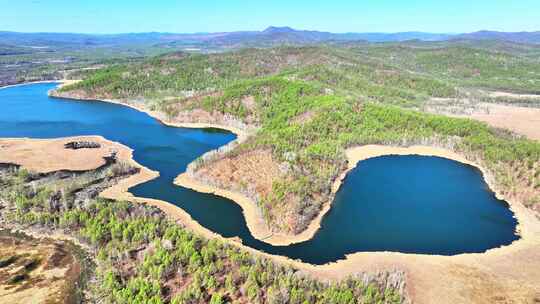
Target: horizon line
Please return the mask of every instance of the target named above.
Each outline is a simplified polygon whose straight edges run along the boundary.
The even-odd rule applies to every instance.
[[[295,31],[317,32],[335,34],[388,34],[411,33],[439,34],[442,35],[457,35],[484,32],[515,33],[539,33],[540,29],[529,31],[525,30],[519,31],[510,31],[487,29],[481,29],[473,31],[463,32],[434,32],[418,30],[394,31],[358,31],[336,32],[308,29],[299,29],[288,26],[269,26],[261,30],[243,30],[199,32],[181,32],[159,31],[124,32],[81,32],[59,31],[27,31],[5,30],[0,29],[0,33],[38,34],[77,34],[102,36],[109,35],[147,34],[165,34],[188,35],[220,34],[250,32],[257,32],[261,33],[270,28],[289,28]]]

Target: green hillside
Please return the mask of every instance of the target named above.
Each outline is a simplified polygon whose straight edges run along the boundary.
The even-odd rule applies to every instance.
[[[284,47],[268,49],[249,49],[221,54],[203,55],[176,54],[159,56],[139,63],[115,65],[90,73],[84,81],[62,89],[63,93],[76,92],[90,98],[138,99],[143,101],[148,108],[164,111],[172,121],[181,113],[202,110],[215,116],[228,114],[258,128],[257,133],[244,143],[223,155],[197,162],[197,168],[211,168],[213,163],[223,158],[246,155],[250,151],[270,151],[275,161],[289,168],[285,176],[272,180],[272,192],[255,196],[271,230],[295,234],[303,231],[331,197],[330,189],[332,182],[344,169],[346,162],[344,151],[347,147],[365,144],[407,145],[421,143],[451,148],[473,159],[478,159],[492,171],[503,191],[511,195],[528,188],[526,202],[531,206],[538,203],[540,144],[490,127],[479,122],[416,112],[433,98],[456,98],[474,89],[514,91],[532,93],[540,92],[540,62],[519,52],[507,52],[479,46],[470,47],[457,43],[351,44],[340,46]],[[280,220],[292,211],[294,216],[285,222]]]

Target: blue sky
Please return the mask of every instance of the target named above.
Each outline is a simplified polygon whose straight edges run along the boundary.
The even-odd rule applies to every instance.
[[[41,31],[58,32],[108,33],[157,31],[168,32],[207,32],[245,30],[261,30],[271,25],[336,32],[381,32],[420,31],[454,33],[474,31],[484,29],[506,31],[531,31],[540,30],[540,0],[463,0],[441,1],[414,0],[402,1],[380,0],[376,1],[348,0],[319,1],[313,0],[290,0],[256,1],[223,0],[219,1],[203,0],[175,0],[138,0],[0,0],[0,30],[31,32]]]

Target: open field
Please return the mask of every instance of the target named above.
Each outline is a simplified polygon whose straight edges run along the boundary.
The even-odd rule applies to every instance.
[[[0,159],[5,163],[13,163],[24,167],[31,171],[42,173],[47,173],[61,170],[76,171],[85,171],[95,169],[106,164],[106,157],[111,156],[112,153],[116,153],[119,158],[128,160],[131,156],[131,150],[123,146],[110,142],[99,136],[82,136],[80,137],[71,137],[52,140],[32,139],[0,139]],[[96,143],[101,147],[94,149],[65,149],[64,144],[76,141],[86,141]]]
[[[74,246],[66,242],[47,239],[36,239],[20,234],[15,234],[2,230],[0,234],[0,298],[5,303],[75,303],[81,300],[80,296],[79,283],[83,266]]]
[[[469,117],[473,119],[485,122],[494,127],[506,129],[525,136],[530,139],[540,141],[540,108],[530,108],[515,106],[483,103],[479,105],[484,109],[471,114]]]
[[[433,98],[423,106],[423,110],[433,113],[437,113],[451,116],[469,118],[484,122],[495,128],[508,130],[533,140],[540,140],[540,118],[540,95],[532,94],[518,94],[509,92],[472,90],[461,97],[451,98]]]

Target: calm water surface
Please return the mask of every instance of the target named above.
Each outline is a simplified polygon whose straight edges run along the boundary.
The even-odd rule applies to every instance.
[[[0,90],[0,137],[22,137],[47,138],[82,135],[100,135],[133,148],[135,160],[146,167],[160,172],[159,178],[134,187],[130,191],[138,196],[168,201],[182,208],[203,226],[226,237],[240,237],[245,245],[273,254],[278,254],[316,264],[320,264],[343,259],[346,254],[362,251],[391,251],[448,255],[477,252],[509,244],[518,238],[514,232],[517,223],[505,202],[496,199],[483,180],[479,171],[467,165],[441,158],[417,156],[384,156],[363,161],[348,175],[336,197],[331,210],[324,219],[321,228],[314,238],[305,242],[288,246],[272,246],[253,238],[249,232],[240,207],[229,200],[212,195],[200,193],[174,185],[173,180],[192,161],[205,152],[215,149],[235,139],[234,134],[214,129],[190,129],[167,127],[145,114],[124,106],[100,102],[85,102],[48,98],[47,91],[54,88],[56,84],[34,84]]]

